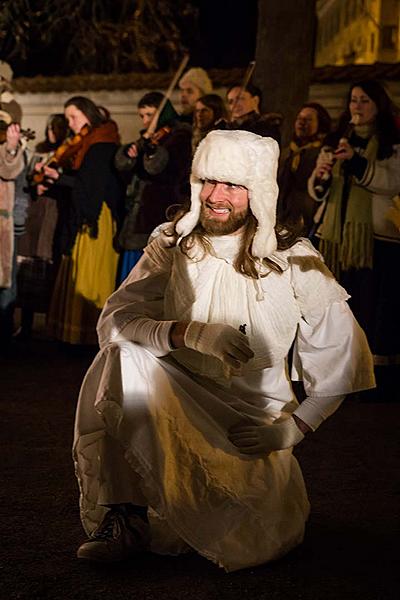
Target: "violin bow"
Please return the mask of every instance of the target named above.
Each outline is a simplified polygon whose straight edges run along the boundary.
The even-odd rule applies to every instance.
[[[242,94],[249,82],[253,74],[255,68],[256,62],[255,60],[250,62],[248,66],[246,71],[238,93],[232,105],[231,110],[231,114],[232,114],[235,107],[241,94]]]
[[[170,98],[174,89],[182,74],[189,60],[189,54],[185,54],[172,80],[164,97],[156,111],[143,137],[151,137],[154,133],[156,129],[157,125],[158,119],[167,102]]]

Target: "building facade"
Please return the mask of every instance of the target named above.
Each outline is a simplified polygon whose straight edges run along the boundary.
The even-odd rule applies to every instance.
[[[315,66],[357,64],[372,64],[376,62],[383,62],[388,63],[400,61],[400,0],[317,0],[318,33],[316,43]]]

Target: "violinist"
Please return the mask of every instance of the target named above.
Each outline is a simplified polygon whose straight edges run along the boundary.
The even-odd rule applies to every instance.
[[[61,151],[61,147],[67,138],[69,131],[68,123],[63,113],[53,113],[48,117],[44,133],[45,135],[44,139],[37,143],[30,160],[27,177],[31,192],[33,196],[42,195],[45,191],[44,187],[44,165],[57,165],[56,154]]]
[[[123,196],[122,187],[112,162],[119,143],[119,135],[116,123],[111,120],[108,110],[95,104],[88,97],[74,96],[65,103],[63,111],[74,136],[64,145],[64,151],[57,160],[62,169],[47,165],[43,169],[46,180],[43,187],[50,195],[55,190],[62,189],[68,194],[68,210],[63,219],[59,234],[62,245],[62,256],[51,301],[48,320],[50,333],[57,339],[70,344],[97,344],[96,327],[97,318],[106,299],[114,291],[118,258],[118,254],[114,247],[114,239],[118,228]]]
[[[232,85],[227,91],[227,102],[230,115],[230,119],[228,123],[221,123],[220,129],[245,130],[266,137],[271,137],[280,143],[281,139],[281,135],[280,128],[284,117],[279,113],[270,112],[266,113],[261,112],[262,97],[262,93],[260,88],[249,82],[244,85],[238,82]]]
[[[378,387],[385,394],[385,385],[393,378],[393,382],[400,376],[400,314],[398,308],[397,278],[400,261],[400,232],[390,218],[393,199],[400,189],[400,133],[395,121],[398,111],[381,84],[373,79],[352,84],[348,92],[345,111],[341,117],[336,131],[324,142],[332,148],[328,153],[323,146],[317,159],[316,166],[309,180],[309,192],[316,201],[325,202],[325,211],[317,232],[319,248],[328,266],[340,280],[351,296],[350,303],[358,321],[365,330],[374,354]],[[350,122],[354,123],[350,135],[348,133]],[[325,186],[320,185],[321,180],[325,181]]]
[[[59,216],[63,220],[63,210],[64,202],[68,202],[61,192],[54,187],[51,194],[43,189],[43,185],[34,186],[34,180],[42,171],[42,165],[50,163],[54,155],[67,137],[68,129],[68,123],[63,113],[50,114],[46,124],[44,139],[37,143],[27,166],[27,173],[26,177],[30,194],[25,230],[18,240],[18,288],[17,305],[21,310],[20,329],[15,339],[22,341],[29,339],[32,333],[34,314],[38,313],[47,314],[57,268],[60,260],[59,237],[57,233],[59,226]]]
[[[191,159],[191,127],[187,124],[180,122],[179,117],[169,100],[160,92],[154,91],[143,95],[138,104],[138,110],[143,126],[139,139],[132,143],[120,147],[115,158],[115,165],[127,184],[125,207],[125,216],[119,239],[120,246],[123,251],[120,272],[121,281],[126,277],[141,255],[151,233],[156,227],[167,220],[167,210],[169,206],[183,203],[189,193],[189,175]],[[159,115],[158,108],[164,105]],[[154,128],[154,134],[149,133]]]
[[[15,182],[19,174],[23,171],[24,165],[23,149],[20,143],[20,126],[16,124],[10,124],[12,117],[4,111],[0,116],[0,125],[5,123],[5,141],[0,144],[0,354],[6,352],[12,339],[13,329],[13,315],[16,296],[16,264],[15,241],[15,221],[14,217],[17,207],[15,188]]]

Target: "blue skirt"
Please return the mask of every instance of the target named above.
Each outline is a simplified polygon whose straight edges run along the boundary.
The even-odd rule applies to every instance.
[[[139,249],[137,250],[125,250],[123,253],[121,263],[120,271],[118,281],[118,285],[122,283],[139,260],[143,254],[143,250]]]

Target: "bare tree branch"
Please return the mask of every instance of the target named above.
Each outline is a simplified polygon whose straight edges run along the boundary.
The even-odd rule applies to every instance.
[[[196,27],[197,11],[189,0],[2,0],[0,8],[0,59],[22,64],[42,61],[43,69],[50,63],[57,74],[127,72],[135,70],[165,70],[175,66],[186,49],[183,41],[184,33]]]

